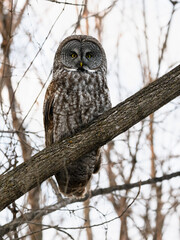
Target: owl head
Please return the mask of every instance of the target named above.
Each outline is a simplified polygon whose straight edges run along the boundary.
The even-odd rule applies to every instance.
[[[92,72],[93,72],[97,71],[102,68],[106,71],[106,58],[105,53],[99,41],[96,39],[90,36],[84,35],[73,35],[69,37],[68,37],[62,41],[57,50],[54,61],[54,68],[53,66],[54,71],[61,69],[66,69],[68,71]]]

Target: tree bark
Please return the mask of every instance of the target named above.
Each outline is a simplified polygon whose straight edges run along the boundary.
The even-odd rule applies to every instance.
[[[21,164],[0,178],[0,211],[18,198],[33,188],[40,185],[45,180],[56,173],[66,165],[70,164],[77,159],[87,153],[105,144],[137,123],[173,99],[180,95],[180,65],[171,71],[147,86],[139,91],[135,94],[102,115],[92,123],[74,136],[66,139],[59,143],[56,143],[34,155],[31,159]]]

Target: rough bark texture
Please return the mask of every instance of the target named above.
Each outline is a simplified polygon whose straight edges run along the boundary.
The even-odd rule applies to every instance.
[[[81,156],[105,144],[137,123],[176,97],[180,95],[180,65],[171,71],[138,92],[101,116],[88,127],[87,127],[72,137],[46,148],[32,157],[30,160],[21,164],[17,167],[0,178],[0,210],[3,209],[15,200],[36,186],[37,186],[45,180],[59,171],[66,164],[70,164]]]

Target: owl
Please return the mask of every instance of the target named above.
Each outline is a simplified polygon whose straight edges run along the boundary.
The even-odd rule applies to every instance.
[[[52,80],[47,89],[45,96],[43,111],[45,132],[45,141],[47,146],[60,141],[72,135],[95,119],[105,111],[111,108],[111,106],[106,78],[107,69],[106,56],[102,47],[98,40],[90,36],[82,35],[75,35],[68,37],[60,43],[55,55],[53,67],[53,75]],[[86,186],[93,173],[97,173],[100,167],[101,159],[100,149],[96,149],[67,166],[64,162],[64,168],[55,175],[60,190],[63,195],[80,197],[84,194]]]

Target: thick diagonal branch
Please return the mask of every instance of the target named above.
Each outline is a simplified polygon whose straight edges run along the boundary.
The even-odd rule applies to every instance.
[[[21,196],[36,186],[37,186],[45,180],[56,173],[65,166],[63,164],[70,164],[83,155],[105,144],[137,123],[173,99],[180,95],[180,65],[171,71],[138,92],[101,116],[89,126],[84,129],[71,138],[66,139],[59,143],[54,144],[38,153],[29,160],[21,164],[17,167],[0,178],[0,210],[4,209],[7,206]]]

